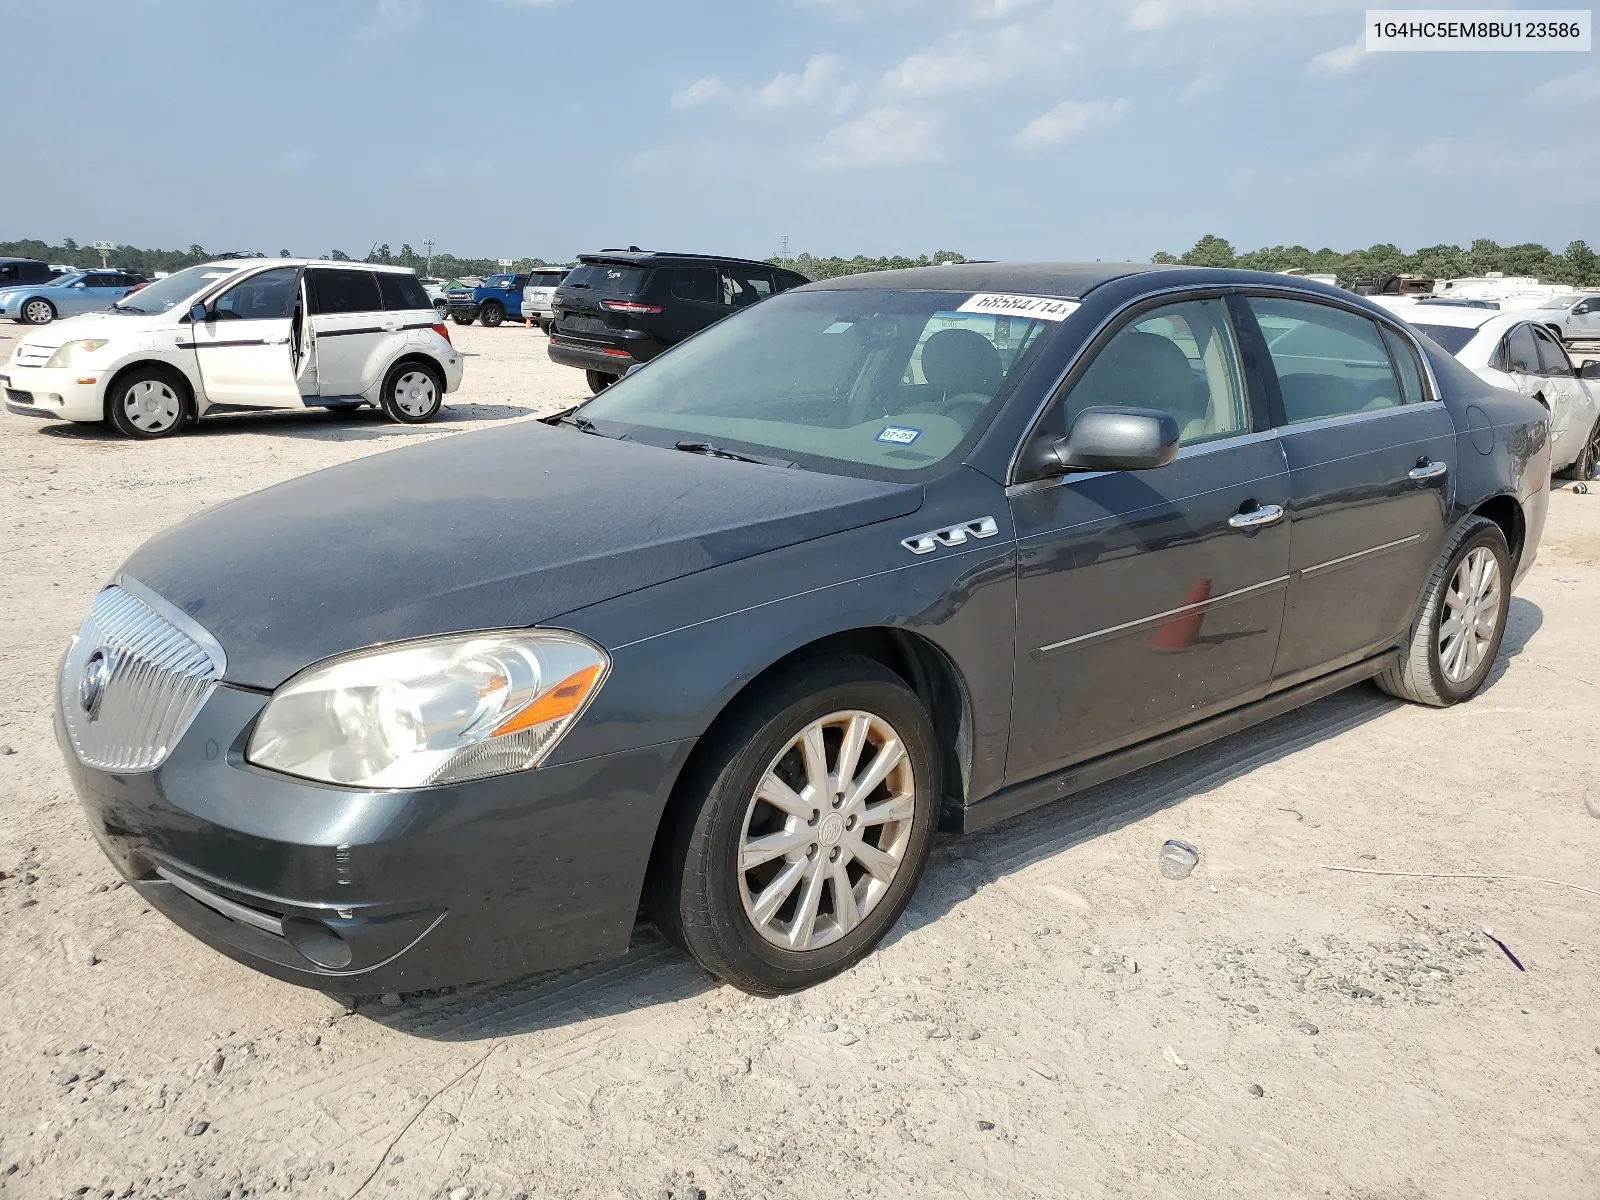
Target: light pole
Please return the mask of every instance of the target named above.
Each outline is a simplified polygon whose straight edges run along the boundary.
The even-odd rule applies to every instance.
[[[431,264],[432,250],[435,244],[435,240],[430,238],[423,241],[426,252],[426,258],[425,275],[431,278]]]

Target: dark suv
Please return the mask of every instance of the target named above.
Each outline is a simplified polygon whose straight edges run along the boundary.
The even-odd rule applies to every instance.
[[[598,392],[634,365],[649,360],[680,341],[723,318],[770,295],[809,282],[804,276],[763,262],[707,255],[642,251],[633,248],[580,256],[577,264],[554,294],[548,355],[555,363],[585,369],[591,389]]]

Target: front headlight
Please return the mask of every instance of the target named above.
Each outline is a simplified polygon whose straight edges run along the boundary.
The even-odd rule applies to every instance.
[[[606,652],[575,633],[537,629],[442,637],[355,654],[309,668],[277,689],[257,722],[245,757],[258,766],[329,783],[378,788],[409,788],[458,782],[535,767],[547,756],[605,680],[610,664]]]
[[[63,343],[54,353],[44,365],[48,368],[72,368],[80,365],[81,361],[108,344],[106,339],[80,339]]]

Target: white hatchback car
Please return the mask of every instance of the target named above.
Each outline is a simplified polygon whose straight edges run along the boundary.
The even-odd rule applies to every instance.
[[[438,415],[444,395],[459,388],[464,364],[414,272],[405,269],[330,261],[249,259],[215,262],[185,269],[133,293],[107,311],[70,317],[28,333],[0,369],[8,411],[22,415],[87,422],[109,420],[126,436],[145,439],[169,436],[210,411],[378,406],[395,421],[420,424]]]
[[[1527,311],[1505,313],[1484,309],[1437,305],[1416,305],[1399,311],[1405,320],[1490,384],[1522,393],[1541,402],[1549,412],[1552,470],[1583,479],[1593,479],[1600,470],[1600,360],[1575,368],[1560,340],[1545,327],[1539,313]]]

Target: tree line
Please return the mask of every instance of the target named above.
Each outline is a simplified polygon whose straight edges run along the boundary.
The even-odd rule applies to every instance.
[[[1408,273],[1446,279],[1479,276],[1494,272],[1585,288],[1600,286],[1600,257],[1583,240],[1573,240],[1559,254],[1536,242],[1502,246],[1490,239],[1475,239],[1467,248],[1446,244],[1425,247],[1409,254],[1392,244],[1377,244],[1363,250],[1340,252],[1325,248],[1314,251],[1302,246],[1276,246],[1240,253],[1220,235],[1206,234],[1180,256],[1161,251],[1151,257],[1155,263],[1278,271],[1298,268],[1309,273],[1334,273],[1341,285],[1349,286],[1358,281]]]
[[[1345,252],[1296,246],[1275,246],[1240,253],[1220,235],[1206,234],[1180,256],[1158,250],[1151,262],[1278,271],[1297,268],[1309,272],[1334,274],[1342,285],[1389,275],[1416,274],[1443,278],[1480,276],[1494,271],[1586,288],[1600,286],[1600,257],[1583,240],[1573,240],[1559,254],[1536,242],[1502,246],[1490,239],[1476,239],[1467,248],[1444,244],[1426,247],[1409,254],[1391,243]],[[808,253],[766,260],[816,280],[857,273],[969,261],[961,252],[940,249],[931,255],[868,257],[815,256]],[[185,250],[144,249],[122,244],[107,255],[108,265],[139,272],[174,271],[212,259],[217,253],[196,244]],[[57,246],[38,240],[0,241],[0,257],[15,256],[74,266],[100,266],[100,253],[67,237]],[[496,260],[437,254],[432,257],[432,274],[448,279],[503,271]],[[406,243],[395,253],[387,243],[373,246],[359,261],[406,266],[423,273],[428,259]],[[556,265],[536,256],[517,259],[514,271]],[[343,261],[357,261],[352,255],[336,248],[325,254],[307,256]],[[288,249],[279,249],[278,257],[294,257]]]

